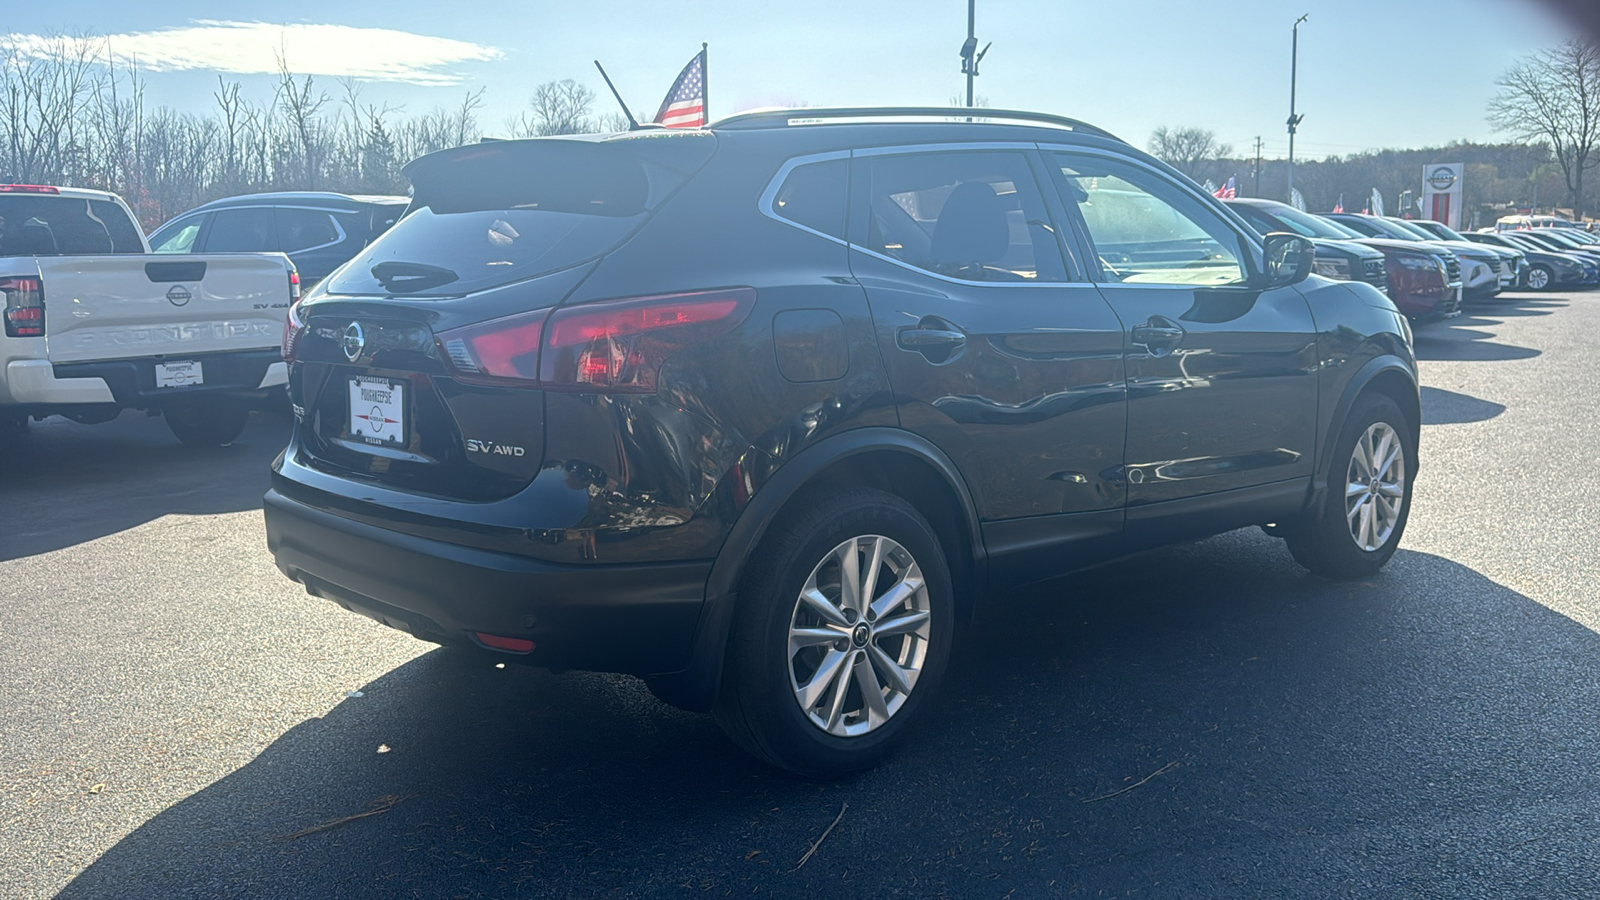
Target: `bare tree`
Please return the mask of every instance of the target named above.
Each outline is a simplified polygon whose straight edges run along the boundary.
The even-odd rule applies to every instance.
[[[589,118],[594,99],[594,91],[572,79],[541,83],[535,90],[529,102],[529,108],[508,124],[514,137],[544,136],[592,132],[596,126]]]
[[[1501,90],[1489,103],[1488,118],[1493,126],[1521,140],[1547,142],[1564,176],[1569,202],[1575,216],[1582,216],[1584,171],[1600,164],[1600,155],[1595,152],[1600,141],[1600,45],[1587,40],[1575,39],[1525,58],[1506,72],[1497,82]]]
[[[1149,144],[1150,153],[1193,179],[1200,164],[1209,161],[1230,156],[1234,150],[1231,145],[1218,142],[1215,135],[1211,130],[1195,127],[1170,128],[1163,126],[1153,131]]]

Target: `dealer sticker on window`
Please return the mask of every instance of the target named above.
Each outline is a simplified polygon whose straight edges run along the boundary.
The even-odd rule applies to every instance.
[[[172,361],[155,364],[155,381],[158,388],[190,386],[204,384],[202,361],[188,360],[186,361]]]
[[[404,384],[356,376],[349,382],[350,434],[374,444],[398,444],[404,441]]]

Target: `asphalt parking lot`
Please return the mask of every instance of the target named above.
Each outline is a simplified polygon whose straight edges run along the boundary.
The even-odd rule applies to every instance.
[[[259,413],[239,443],[210,453],[181,448],[158,420],[132,417],[92,428],[52,419],[0,454],[0,897],[195,897],[938,896],[1600,897],[1600,393],[1595,384],[1600,295],[1509,295],[1417,333],[1425,393],[1422,467],[1409,530],[1394,563],[1370,583],[1332,584],[1304,574],[1278,542],[1250,529],[1073,577],[994,605],[961,650],[939,710],[904,753],[876,772],[837,785],[797,782],[740,754],[708,719],[670,710],[628,678],[463,666],[427,645],[309,597],[279,576],[265,551],[259,501],[288,419]]]

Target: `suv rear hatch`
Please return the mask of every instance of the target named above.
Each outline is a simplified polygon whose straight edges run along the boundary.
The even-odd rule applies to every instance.
[[[716,144],[711,134],[486,142],[416,159],[403,170],[415,187],[407,216],[309,295],[290,324],[284,353],[297,361],[293,398],[301,408],[302,462],[324,471],[432,496],[480,502],[501,499],[526,488],[541,468],[544,452],[544,388],[539,366],[549,312],[581,283],[601,257],[625,243],[710,156]]]

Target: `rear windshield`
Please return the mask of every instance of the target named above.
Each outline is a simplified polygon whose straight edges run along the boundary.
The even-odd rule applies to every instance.
[[[0,256],[40,256],[130,254],[142,253],[144,249],[139,232],[126,212],[114,202],[48,195],[12,195],[0,195]]]
[[[491,142],[424,157],[406,168],[415,185],[412,210],[329,280],[328,291],[344,295],[403,294],[452,297],[542,275],[596,258],[623,243],[708,156],[712,145],[704,140],[704,152],[657,152],[649,145],[684,142],[633,140],[610,142],[537,141]]]

